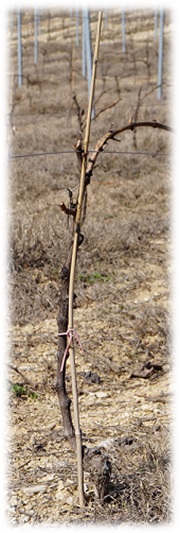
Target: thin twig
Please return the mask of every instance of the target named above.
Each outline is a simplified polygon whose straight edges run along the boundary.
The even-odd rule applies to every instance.
[[[121,100],[123,99],[120,96],[116,101],[108,105],[103,108],[98,112],[95,115],[93,119],[93,120],[97,119],[97,116],[98,118],[100,114],[113,107]]]
[[[31,380],[24,375],[17,367],[12,365],[13,364],[8,363],[8,366],[14,371],[20,375],[24,382],[25,383],[28,385],[30,385],[31,388],[35,390],[37,389],[37,385],[38,384],[34,385]]]

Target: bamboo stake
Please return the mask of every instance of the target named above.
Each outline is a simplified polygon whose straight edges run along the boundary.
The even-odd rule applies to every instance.
[[[85,189],[85,182],[86,168],[91,121],[92,108],[93,102],[95,83],[99,49],[102,20],[102,11],[99,12],[98,20],[95,49],[94,53],[91,86],[89,99],[87,119],[84,143],[84,151],[82,159],[80,182],[77,210],[76,215],[74,237],[73,244],[71,265],[69,285],[69,296],[68,319],[68,329],[73,329],[73,310],[74,288],[74,283],[76,262],[81,221],[82,208]],[[73,407],[74,411],[74,422],[76,441],[77,460],[78,472],[78,489],[80,505],[82,508],[84,505],[84,494],[83,471],[83,465],[82,448],[80,424],[79,418],[78,399],[76,372],[74,350],[73,344],[69,349],[71,370],[72,382]]]

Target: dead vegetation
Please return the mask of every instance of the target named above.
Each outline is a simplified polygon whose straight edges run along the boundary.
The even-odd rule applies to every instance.
[[[59,208],[61,202],[68,203],[69,197],[65,187],[75,188],[78,183],[79,171],[74,153],[19,159],[10,162],[11,214],[10,248],[11,368],[9,372],[10,385],[9,402],[10,406],[9,461],[9,521],[14,524],[32,523],[127,522],[160,523],[171,520],[170,485],[171,456],[170,449],[170,391],[169,387],[170,351],[169,251],[170,239],[170,157],[158,153],[170,153],[170,135],[165,131],[137,131],[135,149],[131,133],[125,131],[115,149],[124,153],[110,154],[115,145],[110,140],[105,152],[100,155],[88,191],[87,214],[83,229],[84,241],[79,251],[76,281],[76,298],[75,321],[84,349],[83,356],[76,345],[76,357],[82,434],[84,446],[90,447],[97,458],[97,469],[94,480],[90,474],[90,462],[85,479],[89,501],[84,510],[79,509],[77,494],[77,478],[75,458],[65,439],[55,389],[57,336],[57,314],[60,285],[59,273],[66,259],[69,232],[66,217]],[[69,82],[72,66],[70,59],[71,43],[63,28],[58,46],[54,41],[53,18],[47,41],[41,42],[39,64],[41,83],[30,83],[16,92],[11,122],[13,126],[11,149],[14,154],[60,151],[73,148],[78,136],[77,112]],[[122,128],[132,114],[136,114],[140,86],[141,94],[150,93],[138,107],[138,120],[155,120],[169,124],[169,34],[165,32],[165,83],[162,103],[157,101],[155,88],[156,80],[156,44],[150,37],[153,23],[148,14],[142,21],[144,31],[149,32],[148,48],[143,36],[141,40],[129,34],[126,57],[120,52],[117,60],[116,34],[119,25],[113,21],[114,39],[110,43],[104,29],[96,93],[107,90],[97,104],[96,113],[104,106],[109,106],[120,92],[122,100],[92,122],[91,145],[92,151],[96,142],[113,123],[113,129]],[[87,97],[86,81],[82,79],[78,50],[74,50],[74,64],[73,85],[82,107],[86,109]],[[111,463],[108,492],[103,504],[98,489],[98,463],[107,455]],[[31,59],[24,66],[24,75],[34,80],[35,73]],[[27,38],[24,44],[26,56],[32,52],[32,45]],[[66,383],[71,396],[71,383],[67,368]],[[141,152],[149,151],[155,155],[131,154],[136,151]],[[137,61],[145,55],[152,66],[147,68],[147,61]],[[12,44],[11,59],[17,56]],[[17,383],[22,389],[13,388]]]

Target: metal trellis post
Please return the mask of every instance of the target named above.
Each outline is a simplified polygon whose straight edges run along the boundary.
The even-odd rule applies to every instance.
[[[91,41],[90,22],[90,18],[89,11],[87,8],[85,11],[85,30],[86,50],[86,59],[87,71],[88,91],[88,96],[90,93],[91,86],[92,70],[92,58]],[[94,118],[95,113],[94,106],[92,109],[92,118]]]

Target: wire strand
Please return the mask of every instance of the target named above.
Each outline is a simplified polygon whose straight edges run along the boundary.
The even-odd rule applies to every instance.
[[[8,157],[9,160],[13,160],[22,158],[35,157],[52,155],[69,154],[76,154],[75,150],[63,150],[65,151],[49,152],[41,152],[32,154],[28,154],[10,155]],[[167,156],[171,154],[159,152],[136,151],[119,151],[105,150],[101,153],[106,154],[111,154],[136,155],[140,155],[159,156]],[[88,150],[88,153],[94,153],[94,152],[98,153],[98,151],[92,150]]]

